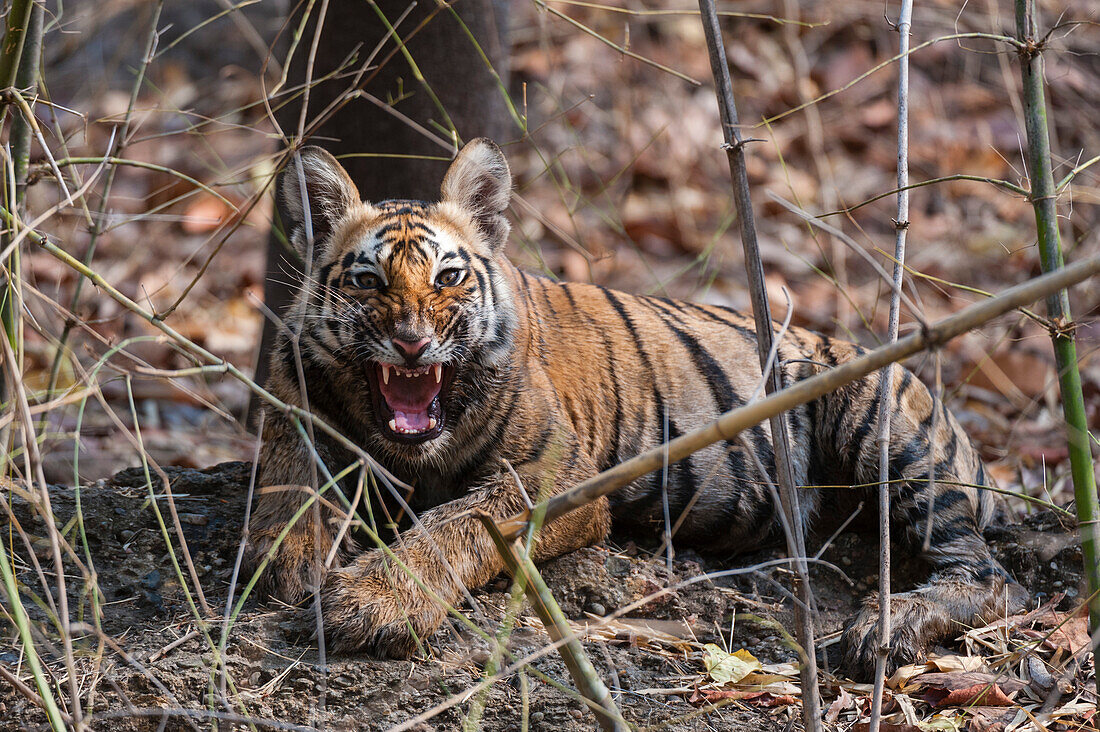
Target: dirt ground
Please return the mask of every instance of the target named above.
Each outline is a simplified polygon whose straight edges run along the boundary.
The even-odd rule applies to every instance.
[[[79,490],[88,550],[102,593],[102,632],[118,640],[118,650],[99,648],[94,633],[77,641],[78,672],[92,702],[84,707],[102,720],[95,728],[122,730],[211,728],[214,712],[227,721],[244,712],[257,719],[277,720],[271,727],[297,725],[344,729],[390,729],[448,701],[462,700],[410,729],[457,729],[471,709],[470,691],[479,683],[489,653],[487,643],[453,624],[431,640],[427,655],[408,661],[376,661],[360,656],[334,656],[323,667],[312,637],[313,618],[310,608],[279,608],[249,600],[229,631],[225,655],[229,681],[242,705],[232,711],[210,706],[206,698],[219,677],[214,653],[200,635],[166,546],[142,468],[133,468]],[[647,729],[787,730],[800,728],[797,704],[734,703],[715,709],[691,700],[691,690],[706,682],[700,644],[715,643],[728,649],[745,648],[765,663],[781,664],[796,659],[783,637],[792,625],[789,604],[781,598],[783,574],[773,568],[687,585],[630,612],[584,645],[629,721]],[[544,577],[569,618],[593,622],[657,591],[716,570],[752,566],[780,555],[768,550],[729,561],[680,553],[669,571],[663,558],[653,558],[622,536],[619,543],[582,550],[544,565]],[[220,619],[241,535],[251,465],[233,461],[204,470],[167,468],[178,516],[207,601]],[[535,675],[573,689],[560,657],[551,651],[530,662],[533,672],[508,676],[490,687],[480,728],[487,730],[594,730],[594,719],[576,698]],[[1068,609],[1079,592],[1080,551],[1072,536],[1050,513],[1038,513],[1023,523],[994,528],[989,534],[999,556],[1039,602],[1061,592]],[[835,663],[835,633],[862,593],[875,584],[875,539],[847,531],[839,535],[821,557],[839,569],[814,569],[814,587],[819,607],[818,628],[826,644],[824,664]],[[0,728],[34,728],[45,724],[45,714],[5,684],[0,692]],[[475,594],[481,614],[462,608],[482,629],[494,633],[503,615],[509,583],[503,576]],[[549,641],[526,606],[507,646],[517,659],[539,652]],[[13,496],[14,514],[41,562],[48,565],[48,544],[41,538],[44,528],[23,498]],[[58,485],[51,490],[59,526],[73,517],[77,491]],[[159,511],[172,532],[166,497],[155,477]],[[86,597],[70,612],[90,624],[93,612]],[[215,646],[223,625],[219,618],[208,625]],[[904,583],[915,567],[902,562],[897,580]],[[65,673],[57,657],[45,659],[57,675]],[[35,583],[34,569],[24,566],[21,581]],[[838,691],[825,686],[827,703]],[[821,527],[837,517],[825,515]]]

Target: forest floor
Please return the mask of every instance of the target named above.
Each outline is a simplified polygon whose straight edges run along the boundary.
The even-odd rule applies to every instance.
[[[171,474],[181,526],[208,603],[220,617],[240,540],[248,483],[247,464],[256,445],[245,384],[208,374],[163,378],[164,370],[194,367],[194,360],[91,285],[75,298],[79,277],[46,252],[28,247],[22,262],[26,298],[23,384],[34,394],[46,389],[60,332],[75,322],[56,385],[64,396],[38,417],[42,466],[59,526],[96,576],[68,576],[73,619],[89,624],[89,597],[102,593],[104,633],[77,642],[77,673],[85,708],[108,713],[98,728],[161,729],[163,710],[189,710],[162,728],[211,728],[213,716],[253,715],[273,723],[387,730],[445,702],[453,704],[418,729],[455,729],[473,707],[488,648],[456,624],[431,641],[427,655],[405,663],[318,656],[309,611],[248,603],[232,625],[225,651],[227,676],[242,706],[224,709],[212,646],[197,628],[173,560],[181,542],[163,534],[154,508],[167,509],[134,467],[147,460]],[[286,3],[240,3],[240,14],[223,15],[223,0],[165,3],[158,46],[133,110],[131,134],[114,152],[124,159],[100,215],[104,170],[94,158],[110,150],[128,101],[156,2],[70,0],[47,38],[43,72],[54,107],[39,106],[40,123],[57,157],[94,160],[65,167],[72,186],[89,181],[87,199],[66,208],[48,174],[27,189],[29,219],[60,206],[39,228],[185,337],[252,374],[261,324],[265,251],[272,218],[269,185],[281,141],[267,119],[264,97],[279,79],[265,55]],[[520,266],[555,277],[748,309],[748,297],[710,73],[698,19],[672,0],[647,2],[645,15],[591,3],[514,3],[509,91],[528,116],[528,130],[502,142],[517,180],[510,255]],[[880,1],[804,4],[787,0],[739,0],[723,22],[740,114],[750,127],[749,172],[771,302],[792,304],[793,323],[873,347],[886,331],[886,286],[847,244],[809,228],[775,197],[825,217],[885,265],[894,234],[892,197],[858,205],[895,187],[895,47]],[[1095,729],[1094,662],[1077,656],[1082,644],[1080,552],[1059,511],[1073,498],[1053,355],[1044,324],[1017,311],[907,363],[929,385],[942,379],[944,400],[971,435],[995,481],[1008,493],[1006,526],[988,532],[999,557],[1032,593],[1031,611],[938,648],[932,665],[904,669],[890,683],[889,732],[1024,729],[1041,710],[1049,730]],[[586,648],[629,719],[647,729],[799,730],[786,571],[775,566],[680,587],[613,620],[614,610],[708,572],[755,566],[780,555],[772,549],[734,560],[679,554],[671,566],[617,535],[614,542],[549,562],[545,578],[571,620],[590,626]],[[952,35],[911,55],[910,167],[914,182],[960,174],[1026,185],[1018,58],[987,39],[953,37],[960,33],[1011,33],[1009,0],[917,2],[913,43]],[[1033,213],[1025,198],[977,180],[950,180],[912,190],[907,285],[920,311],[903,313],[903,332],[920,316],[933,321],[1039,273]],[[1056,180],[1076,172],[1058,201],[1067,262],[1100,253],[1100,165],[1076,170],[1100,151],[1100,28],[1093,0],[1041,4],[1044,28],[1061,22],[1045,54]],[[869,688],[832,674],[840,624],[876,582],[877,543],[872,532],[842,532],[821,556],[838,569],[814,569],[829,725],[857,732],[868,714]],[[547,651],[488,690],[482,729],[592,730],[594,723],[575,698],[545,681],[572,686],[558,655]],[[57,592],[41,587],[35,561],[49,573],[47,529],[19,479],[4,489],[24,538],[7,518],[1,526],[56,689],[68,693],[57,628],[43,613]],[[1090,430],[1100,431],[1100,281],[1070,291]],[[39,725],[45,717],[24,695],[0,681],[0,728]],[[495,633],[508,594],[500,579],[474,594],[481,612],[464,609],[481,629]],[[518,661],[545,648],[547,638],[526,610],[508,645]],[[0,663],[27,684],[32,682],[16,633],[5,623]],[[810,546],[821,547],[843,516],[829,510]],[[922,568],[899,563],[899,587]],[[681,76],[625,55],[608,40]],[[545,10],[550,6],[587,27],[587,32]],[[224,625],[209,625],[215,647]]]
[[[206,624],[209,640],[200,632],[160,528],[170,522],[166,496],[157,477],[153,483],[163,523],[157,517],[143,469],[134,468],[80,489],[84,531],[103,602],[102,632],[126,649],[130,664],[99,646],[95,635],[79,640],[78,672],[89,712],[113,730],[208,728],[220,713],[224,723],[249,716],[262,728],[287,724],[338,729],[387,730],[428,715],[408,730],[459,729],[470,709],[491,650],[485,641],[453,623],[430,640],[427,653],[408,661],[377,661],[353,654],[319,659],[311,604],[281,608],[248,600],[228,632],[224,659],[233,710],[209,703],[211,687],[221,682],[215,653],[224,625],[220,616]],[[586,635],[585,647],[628,720],[645,730],[789,730],[799,714],[791,609],[779,584],[785,573],[753,568],[781,555],[775,547],[733,560],[680,553],[670,567],[621,536],[621,542],[575,552],[543,565],[544,578],[576,630]],[[1071,615],[1081,598],[1080,548],[1058,516],[1041,511],[1023,523],[994,527],[987,533],[996,554],[1044,609],[960,634],[962,639],[936,648],[929,663],[905,668],[891,679],[887,720],[899,724],[922,722],[920,729],[997,729],[1037,712],[1058,686],[1058,699],[1048,706],[1050,728],[1080,729],[1089,719],[1088,665],[1074,666],[1088,642],[1083,617]],[[595,725],[536,617],[525,607],[507,644],[513,660],[530,659],[527,671],[510,673],[489,688],[479,728],[487,730],[589,730]],[[205,596],[215,603],[225,597],[240,542],[251,465],[235,461],[204,470],[166,468],[178,516]],[[844,531],[820,557],[832,567],[813,571],[825,696],[831,720],[846,729],[868,712],[870,687],[830,673],[837,663],[835,636],[866,591],[876,586],[877,544],[874,534]],[[496,634],[507,604],[509,581],[502,577],[474,594],[480,612],[461,608],[483,631]],[[0,713],[7,724],[30,728],[45,724],[45,714],[12,688],[0,684]],[[38,514],[16,493],[13,509],[43,564],[50,561]],[[53,487],[53,508],[61,526],[75,516],[75,490]],[[742,679],[723,678],[715,661],[728,660],[730,651],[753,667]],[[918,561],[898,561],[897,579],[901,587],[920,575]],[[1030,656],[1063,677],[1051,680],[1027,671]],[[704,573],[747,567],[744,573],[707,580]],[[72,616],[90,618],[92,609],[86,597]],[[980,698],[991,681],[998,690]],[[818,531],[812,549],[824,541]]]

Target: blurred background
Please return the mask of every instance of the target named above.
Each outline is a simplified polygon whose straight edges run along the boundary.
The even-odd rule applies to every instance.
[[[275,212],[270,184],[296,128],[276,124],[294,81],[288,54],[307,57],[312,35],[298,32],[287,2],[72,0],[48,5],[38,120],[51,155],[80,197],[66,206],[41,144],[34,149],[27,218],[111,283],[193,342],[253,374],[264,323],[265,259]],[[749,304],[719,120],[701,27],[690,2],[535,1],[498,5],[493,49],[500,89],[491,84],[484,103],[504,110],[497,129],[517,182],[510,255],[522,267],[567,279],[746,308]],[[884,19],[882,2],[808,3],[789,0],[719,2],[738,105],[749,147],[749,169],[773,313],[782,318],[789,293],[793,323],[874,346],[886,330],[887,288],[844,242],[811,228],[775,198],[825,218],[888,268],[893,242],[893,196],[851,209],[895,187],[896,34]],[[136,448],[119,434],[138,414],[146,450],[161,465],[202,466],[254,454],[248,390],[240,382],[210,374],[168,379],[155,371],[195,365],[148,324],[88,285],[77,292],[76,273],[47,253],[28,246],[24,255],[26,384],[41,392],[56,370],[57,386],[77,392],[94,384],[102,397],[50,407],[42,446],[48,481],[93,481],[140,462]],[[1019,63],[1009,48],[974,33],[1013,35],[1012,7],[1006,0],[917,2],[912,34],[910,169],[913,183],[959,174],[1026,187]],[[1071,497],[1050,338],[1042,324],[1016,313],[950,343],[939,358],[945,398],[973,435],[999,484],[1061,503]],[[925,319],[937,319],[1039,273],[1032,208],[1022,196],[981,180],[951,180],[912,190],[907,284]],[[1056,182],[1100,152],[1100,28],[1069,23],[1052,31],[1046,62]],[[1079,169],[1059,201],[1067,262],[1100,251],[1100,169]],[[1071,291],[1091,428],[1100,428],[1100,289],[1093,281]],[[394,70],[383,87],[345,100],[344,115],[376,114],[378,100],[400,112],[430,94],[393,43],[378,53]],[[361,155],[344,160],[376,190],[407,161],[370,133],[353,142],[317,136],[310,142]],[[1041,3],[1044,27],[1056,26],[1060,17],[1098,20],[1100,3]],[[437,114],[423,129],[438,159],[455,145],[445,118]],[[908,364],[934,384],[937,359],[925,355]],[[349,81],[370,48],[332,74]],[[67,329],[65,356],[54,369],[59,339]],[[129,374],[137,410],[130,410],[125,378]],[[903,312],[902,334],[911,329],[915,314]],[[325,106],[315,100],[306,118]]]

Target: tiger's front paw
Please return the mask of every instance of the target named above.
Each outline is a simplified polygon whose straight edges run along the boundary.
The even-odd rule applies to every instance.
[[[922,659],[931,643],[950,633],[952,624],[944,610],[933,601],[916,593],[904,593],[891,596],[892,630],[887,658],[886,676],[890,675],[899,667]],[[879,602],[876,594],[868,597],[859,612],[848,622],[841,639],[845,669],[854,678],[873,678],[879,646]]]
[[[446,611],[428,596],[408,575],[404,569],[391,560],[387,560],[381,551],[372,551],[347,567],[331,571],[326,578],[321,593],[325,638],[328,647],[338,651],[361,650],[377,658],[409,658],[417,649],[419,643],[436,631],[446,617]],[[401,561],[424,582],[430,581],[426,573],[417,572],[416,563],[403,556]],[[447,592],[441,588],[438,594],[446,596]]]
[[[305,532],[293,531],[272,551],[278,532],[271,533],[260,531],[254,533],[249,543],[245,566],[245,578],[262,567],[262,573],[257,584],[258,592],[294,605],[316,590],[323,576],[322,567],[328,548],[318,551],[313,536]]]

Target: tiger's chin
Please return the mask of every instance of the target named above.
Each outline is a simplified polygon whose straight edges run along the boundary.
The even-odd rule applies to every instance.
[[[388,363],[372,362],[367,370],[379,429],[384,437],[399,444],[413,445],[433,440],[442,434],[446,421],[445,403],[454,375],[454,367],[448,364],[439,363],[408,367]]]

